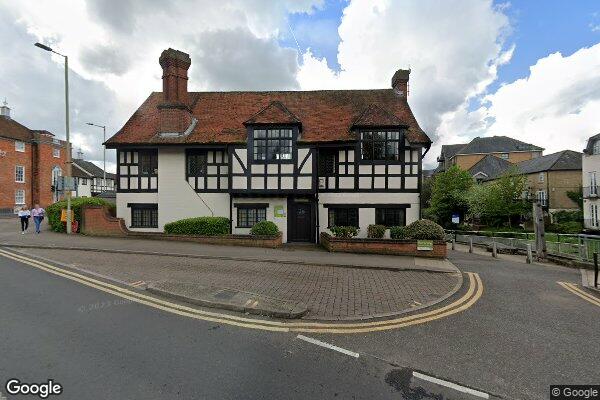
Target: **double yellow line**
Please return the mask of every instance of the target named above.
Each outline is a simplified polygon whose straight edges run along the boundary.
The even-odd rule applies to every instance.
[[[574,294],[595,305],[600,307],[600,299],[597,298],[588,293],[581,289],[575,284],[567,282],[556,282],[561,286]]]
[[[347,323],[291,322],[272,321],[254,318],[243,317],[215,312],[205,311],[164,300],[105,282],[33,259],[25,256],[0,249],[0,255],[45,271],[77,282],[104,292],[161,310],[182,316],[197,319],[247,328],[284,332],[325,333],[360,333],[380,331],[400,328],[424,323],[443,318],[464,311],[473,305],[481,296],[483,292],[483,284],[478,274],[467,272],[469,284],[468,290],[462,297],[448,305],[426,312],[399,318],[369,322]]]

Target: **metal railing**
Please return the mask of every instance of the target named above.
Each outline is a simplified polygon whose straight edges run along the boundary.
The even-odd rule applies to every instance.
[[[589,186],[583,187],[583,197],[586,198],[595,198],[599,196],[600,192],[600,186],[596,185],[591,185],[593,186]]]
[[[491,247],[495,245],[498,250],[519,251],[527,252],[527,245],[531,246],[532,251],[537,251],[534,233],[500,232],[474,231],[463,232],[447,230],[446,237],[448,241],[454,240],[458,243],[468,244],[472,240],[473,244],[482,246]],[[600,236],[588,235],[579,234],[581,235],[547,233],[546,245],[548,254],[571,259],[589,262],[593,259],[593,252],[600,252]]]

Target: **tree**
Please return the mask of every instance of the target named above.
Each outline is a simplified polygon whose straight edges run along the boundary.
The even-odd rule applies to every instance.
[[[432,189],[430,203],[430,207],[427,212],[427,215],[434,218],[439,223],[444,226],[450,226],[452,214],[457,213],[464,217],[468,209],[467,193],[473,185],[473,179],[467,171],[463,170],[457,166],[452,166],[447,171],[437,174],[434,179]]]
[[[529,212],[529,205],[522,196],[526,188],[526,177],[518,172],[517,168],[512,168],[495,181],[478,186],[471,189],[467,197],[471,214],[479,216],[485,222],[489,224],[495,225],[502,221],[506,221],[510,227],[513,220]]]
[[[577,190],[573,191],[567,191],[566,194],[573,202],[577,204],[580,210],[583,210],[583,189],[581,185],[580,185]]]

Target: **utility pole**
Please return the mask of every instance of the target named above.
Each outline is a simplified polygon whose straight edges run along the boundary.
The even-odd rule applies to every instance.
[[[537,200],[533,204],[533,211],[532,215],[533,217],[535,237],[536,249],[536,260],[540,261],[546,259],[547,253],[546,243],[545,236],[545,230],[544,226],[543,211],[541,205]]]

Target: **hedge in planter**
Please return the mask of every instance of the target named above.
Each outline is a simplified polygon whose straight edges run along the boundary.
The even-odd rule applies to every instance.
[[[71,201],[71,208],[74,214],[74,219],[79,223],[79,227],[81,227],[81,213],[83,206],[91,205],[92,206],[107,206],[111,215],[115,215],[115,205],[101,198],[89,197],[83,197],[81,198],[73,198]],[[58,232],[65,232],[66,226],[61,220],[61,210],[67,208],[67,200],[63,200],[46,207],[46,215],[48,219],[48,222],[52,230]]]
[[[230,224],[228,218],[222,217],[196,217],[176,221],[169,223],[164,226],[164,232],[167,234],[189,235],[212,236],[229,235]]]
[[[408,239],[408,231],[406,226],[394,226],[390,228],[390,238],[393,239],[399,239],[397,240],[404,239]]]
[[[406,226],[395,226],[390,228],[390,238],[395,239],[422,240],[444,240],[445,236],[443,228],[435,222],[425,219],[418,220]]]
[[[273,236],[278,234],[279,230],[277,226],[274,222],[270,221],[262,221],[257,223],[251,228],[250,232],[252,235],[263,236]]]
[[[373,224],[368,226],[367,237],[370,238],[383,238],[385,234],[386,228],[387,230],[386,226],[382,225]]]
[[[334,236],[340,238],[352,238],[358,234],[359,230],[357,227],[351,226],[334,226],[330,228],[330,229]]]

